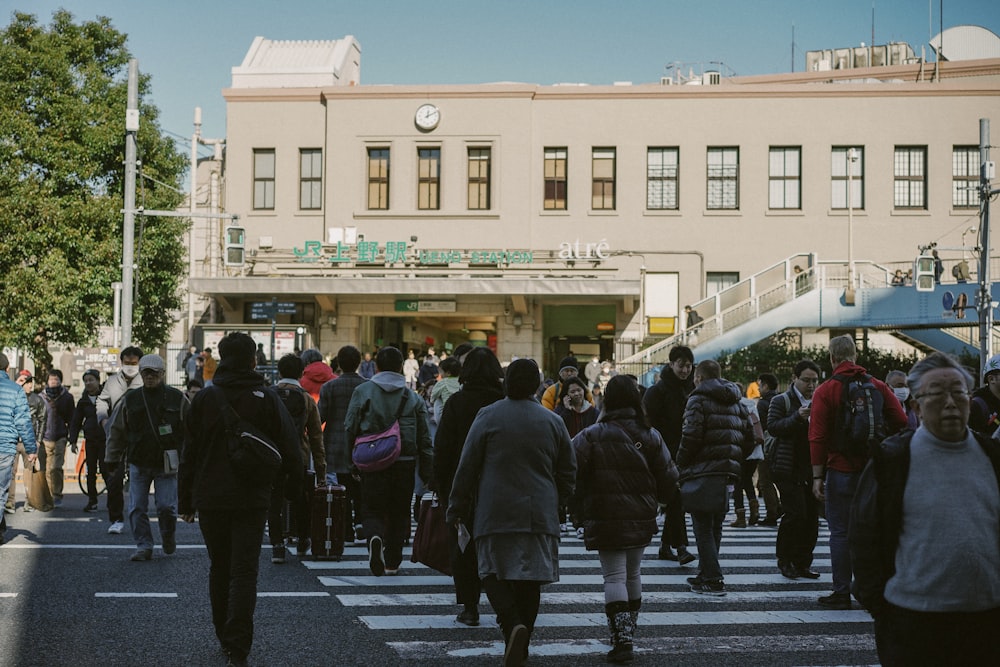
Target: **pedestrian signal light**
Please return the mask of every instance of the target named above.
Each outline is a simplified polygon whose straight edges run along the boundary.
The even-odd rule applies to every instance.
[[[933,255],[921,255],[916,258],[914,266],[914,284],[917,291],[927,292],[934,291],[935,285],[935,261]]]
[[[245,263],[245,231],[244,227],[230,226],[225,228],[225,247],[224,264],[228,267],[242,267]]]

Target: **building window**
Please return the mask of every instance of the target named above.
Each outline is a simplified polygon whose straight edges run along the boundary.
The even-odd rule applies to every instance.
[[[615,188],[616,148],[594,148],[592,152],[592,210],[615,210]]]
[[[769,209],[801,209],[801,147],[771,147],[769,154]]]
[[[952,205],[956,208],[976,208],[980,205],[978,192],[980,176],[980,152],[978,146],[954,146],[953,151],[952,170],[953,174]]]
[[[567,148],[545,148],[544,153],[544,203],[543,208],[547,210],[567,210]]]
[[[300,209],[307,210],[321,209],[322,205],[322,149],[300,149]]]
[[[389,148],[368,148],[368,210],[389,210],[389,180],[390,152]]]
[[[441,148],[418,148],[418,210],[440,210],[440,168]]]
[[[926,195],[926,169],[927,151],[926,147],[896,147],[894,153],[894,208],[925,209],[927,204]]]
[[[254,182],[253,209],[258,210],[273,210],[275,205],[274,199],[275,189],[275,149],[254,149],[253,153],[254,161],[254,172],[253,176]]]
[[[739,149],[734,147],[709,148],[707,155],[707,209],[728,209],[733,210],[739,208]]]
[[[678,192],[679,148],[657,148],[647,148],[647,210],[675,210],[679,208]]]
[[[491,148],[468,148],[468,210],[490,210],[491,206],[490,188],[491,166]]]
[[[707,296],[711,296],[720,292],[738,283],[739,281],[739,272],[706,272],[706,292]]]
[[[864,147],[833,147],[831,154],[831,209],[848,209],[848,191],[851,191],[851,209],[864,209]],[[849,189],[848,178],[848,167],[849,155],[853,148],[855,158],[850,165],[850,172],[852,185]]]

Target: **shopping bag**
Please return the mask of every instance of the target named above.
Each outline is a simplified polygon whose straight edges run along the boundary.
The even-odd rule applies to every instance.
[[[412,544],[411,562],[423,564],[446,575],[452,575],[450,557],[449,532],[445,517],[447,508],[441,504],[435,493],[431,498],[425,498],[421,500],[417,527]]]
[[[26,485],[26,502],[32,507],[40,511],[51,511],[54,507],[53,502],[53,498],[48,484],[45,470],[39,469],[38,461],[36,460],[31,471],[27,476]]]

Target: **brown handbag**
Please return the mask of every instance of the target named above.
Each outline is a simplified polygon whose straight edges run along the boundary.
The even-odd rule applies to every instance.
[[[449,531],[445,517],[447,508],[441,504],[435,493],[431,498],[425,498],[421,500],[418,522],[412,545],[411,562],[423,564],[446,575],[452,575],[449,540]]]
[[[45,470],[39,469],[39,465],[36,459],[30,472],[27,476],[26,483],[26,500],[27,504],[39,511],[51,511],[54,507],[52,494],[49,487]]]

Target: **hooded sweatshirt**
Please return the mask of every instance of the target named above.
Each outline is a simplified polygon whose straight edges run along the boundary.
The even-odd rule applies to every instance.
[[[373,376],[371,380],[358,386],[352,395],[345,419],[345,429],[348,447],[352,450],[356,439],[359,435],[375,434],[389,429],[395,420],[402,401],[403,408],[399,418],[401,441],[401,452],[399,461],[417,461],[420,478],[426,483],[431,479],[433,462],[432,442],[430,437],[426,404],[416,393],[406,387],[404,376],[399,373],[382,371]]]

